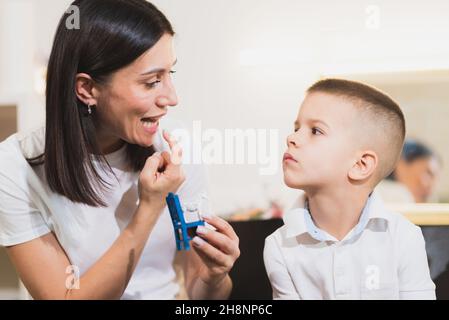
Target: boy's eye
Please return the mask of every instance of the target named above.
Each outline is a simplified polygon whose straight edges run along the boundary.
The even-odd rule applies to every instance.
[[[313,129],[312,127],[312,134],[314,135],[318,135],[322,134],[321,130],[317,129],[319,128],[314,127]]]
[[[294,128],[294,132],[295,132],[299,131],[299,128]]]

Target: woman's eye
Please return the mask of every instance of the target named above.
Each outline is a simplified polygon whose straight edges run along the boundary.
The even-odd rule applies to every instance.
[[[162,81],[158,80],[150,83],[145,83],[145,86],[148,88],[154,88],[157,84],[161,82]]]
[[[314,135],[318,135],[323,133],[317,128],[312,128],[312,134]]]
[[[299,131],[299,128],[294,128],[294,132],[295,132]]]
[[[156,85],[162,81],[161,77],[158,77],[158,80],[152,82],[146,83],[145,84],[146,87],[150,89],[156,87]],[[174,70],[169,71],[170,74],[174,74],[177,72]]]

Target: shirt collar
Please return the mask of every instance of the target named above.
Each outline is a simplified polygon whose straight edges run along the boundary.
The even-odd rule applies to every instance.
[[[314,223],[308,210],[306,204],[307,198],[305,193],[301,192],[291,209],[284,214],[283,220],[286,227],[286,237],[294,237],[304,233],[309,233],[315,240],[322,241],[331,240],[336,241],[336,239],[317,227]],[[389,222],[391,218],[391,214],[387,211],[382,202],[374,191],[369,197],[361,214],[358,223],[346,237],[344,240],[351,238],[361,233],[372,219],[381,219]]]

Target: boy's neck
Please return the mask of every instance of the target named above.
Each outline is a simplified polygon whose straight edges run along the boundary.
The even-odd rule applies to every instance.
[[[361,214],[369,196],[370,192],[358,190],[345,191],[342,187],[328,192],[323,191],[315,192],[306,192],[310,213],[315,224],[319,228],[325,231],[340,241],[357,225]]]

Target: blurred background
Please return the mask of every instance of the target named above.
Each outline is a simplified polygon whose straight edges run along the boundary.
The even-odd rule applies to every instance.
[[[362,0],[327,1],[277,0],[154,0],[155,4],[166,14],[177,32],[175,40],[178,60],[175,78],[180,104],[171,110],[170,116],[183,121],[188,128],[200,120],[202,128],[213,128],[222,132],[226,129],[274,129],[278,134],[270,150],[278,156],[277,170],[269,175],[261,175],[259,164],[208,164],[211,203],[216,213],[237,220],[280,217],[296,196],[295,192],[283,186],[280,160],[285,149],[285,138],[293,129],[293,124],[306,87],[324,77],[343,77],[366,82],[385,91],[398,101],[405,113],[412,157],[404,160],[396,173],[378,189],[392,203],[432,202],[437,203],[449,202],[449,150],[447,146],[449,134],[449,40],[449,0],[414,1]],[[0,0],[0,141],[16,131],[27,131],[42,125],[45,120],[45,71],[57,23],[72,1],[64,0]],[[0,251],[0,298],[2,284],[4,296],[8,295],[8,288],[17,285],[1,275],[10,267]]]

